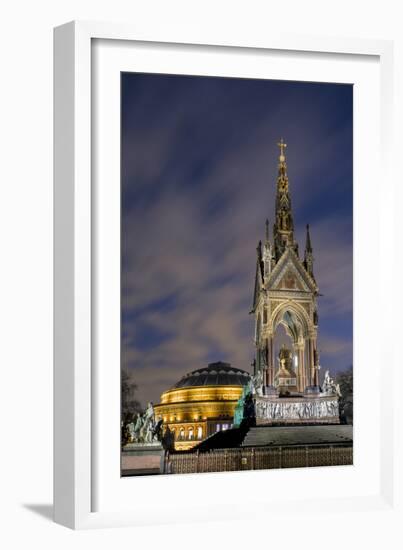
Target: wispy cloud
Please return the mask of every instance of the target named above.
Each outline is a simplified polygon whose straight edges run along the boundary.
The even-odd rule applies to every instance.
[[[351,197],[351,120],[348,88],[253,81],[229,81],[225,79],[171,78],[132,74],[123,80],[122,129],[123,140],[122,161],[123,188],[122,215],[122,305],[123,309],[122,354],[124,365],[135,370],[140,399],[158,401],[160,394],[184,374],[214,360],[222,359],[247,370],[253,357],[253,323],[249,314],[253,288],[256,243],[262,236],[266,216],[273,220],[278,138],[283,134],[289,144],[287,156],[297,235],[303,252],[305,223],[310,222],[315,258],[315,275],[321,291],[320,308],[322,363],[329,363],[334,368],[344,368],[351,362],[352,270]]]

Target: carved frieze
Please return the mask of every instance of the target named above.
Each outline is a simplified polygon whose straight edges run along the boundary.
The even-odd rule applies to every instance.
[[[256,398],[255,406],[256,412],[256,418],[261,420],[276,421],[288,420],[286,421],[315,420],[332,418],[339,419],[339,406],[337,398],[317,399],[292,400],[274,399]]]

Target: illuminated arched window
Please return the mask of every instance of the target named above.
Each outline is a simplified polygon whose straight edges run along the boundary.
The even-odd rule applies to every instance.
[[[188,434],[188,438],[189,440],[193,439],[194,435],[194,431],[192,426],[191,428],[189,428]]]
[[[202,425],[201,427],[200,425],[197,429],[197,439],[202,439],[203,433]]]
[[[185,432],[184,428],[180,428],[179,437],[180,440],[183,440],[185,437]]]

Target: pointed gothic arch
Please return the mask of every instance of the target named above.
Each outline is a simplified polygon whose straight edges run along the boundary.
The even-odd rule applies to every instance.
[[[284,325],[288,325],[289,330],[292,332],[292,328],[289,324],[293,322],[300,325],[302,332],[297,335],[305,339],[308,338],[314,328],[312,322],[307,313],[304,307],[297,302],[290,300],[286,300],[275,307],[275,308],[270,317],[268,328],[270,333],[274,334],[278,324],[282,322]],[[288,313],[289,319],[285,318]]]
[[[275,346],[276,332],[279,325],[283,326],[292,343],[292,351],[295,358],[297,385],[299,391],[303,391],[308,383],[310,372],[307,368],[311,361],[311,345],[310,340],[314,330],[313,324],[305,308],[299,303],[293,300],[287,299],[276,306],[270,317],[268,331],[271,336],[269,339],[269,345],[271,349],[271,363],[270,365],[272,373],[271,377],[273,381],[276,375],[277,365],[276,359],[273,355]]]

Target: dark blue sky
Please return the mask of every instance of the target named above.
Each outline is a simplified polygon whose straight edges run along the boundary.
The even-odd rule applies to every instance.
[[[144,405],[150,399],[157,403],[161,393],[186,373],[214,360],[224,360],[248,371],[253,355],[253,319],[249,314],[252,301],[257,240],[263,238],[265,219],[273,220],[278,154],[277,142],[283,136],[288,145],[286,152],[296,238],[302,252],[305,244],[305,225],[310,222],[315,261],[314,271],[322,296],[319,301],[319,345],[322,367],[336,373],[352,363],[352,86],[331,84],[126,73],[122,77],[122,364],[132,369],[139,388],[138,397]]]

